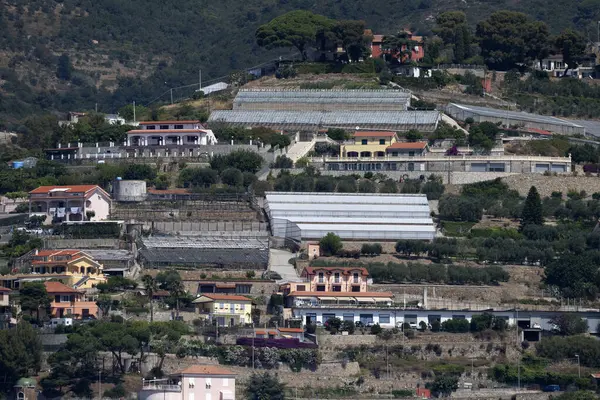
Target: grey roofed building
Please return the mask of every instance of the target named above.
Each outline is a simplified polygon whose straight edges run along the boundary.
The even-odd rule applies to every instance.
[[[555,133],[567,135],[578,134],[585,134],[585,128],[582,126],[573,122],[554,117],[522,112],[459,104],[453,103],[449,103],[446,107],[446,112],[456,119],[463,121],[470,117],[476,122],[484,122],[501,123],[504,127],[519,126],[527,128],[538,129]]]
[[[371,129],[399,131],[407,131],[411,129],[416,129],[423,132],[431,132],[436,129],[441,115],[438,111],[327,111],[323,112],[317,111],[257,111],[235,110],[216,110],[211,113],[209,122],[221,122],[231,125],[250,127],[267,127],[285,130],[315,131],[321,128],[342,128],[352,130],[359,128],[365,130]]]
[[[152,237],[143,239],[143,248],[139,250],[141,260],[144,266],[151,267],[183,266],[192,267],[205,267],[235,269],[264,269],[268,266],[269,253],[268,238],[256,237],[246,237],[220,236],[208,237],[200,236],[196,237],[191,236],[187,237]]]
[[[265,209],[270,219],[273,235],[298,241],[309,239],[320,239],[328,233],[333,232],[345,240],[389,240],[408,239],[431,240],[435,237],[435,228],[431,218],[429,205],[425,195],[399,194],[358,194],[324,193],[267,192]]]

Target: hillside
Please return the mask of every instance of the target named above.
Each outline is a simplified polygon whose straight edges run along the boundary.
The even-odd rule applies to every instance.
[[[114,112],[123,105],[134,100],[141,104],[147,104],[170,88],[197,82],[200,67],[205,81],[226,76],[232,71],[247,68],[277,57],[291,55],[294,51],[285,49],[269,52],[256,46],[254,32],[258,26],[287,11],[304,8],[337,19],[362,19],[376,32],[390,33],[406,26],[425,34],[431,31],[436,14],[448,10],[465,10],[472,25],[497,9],[511,9],[528,12],[532,17],[546,21],[554,32],[571,25],[583,29],[592,25],[589,31],[595,34],[595,22],[600,9],[600,2],[591,0],[554,0],[550,2],[539,0],[381,0],[373,3],[356,0],[250,0],[246,1],[136,0],[125,1],[113,0],[33,0],[1,0],[0,8],[0,127],[16,127],[12,124],[32,114],[44,111],[98,108],[102,112]],[[58,79],[57,75],[70,77],[65,80]],[[175,92],[175,97],[187,94]]]

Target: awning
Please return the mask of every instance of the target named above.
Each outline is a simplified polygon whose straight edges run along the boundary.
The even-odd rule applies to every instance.
[[[375,299],[374,298],[362,297],[357,297],[356,300],[360,303],[375,303]]]
[[[355,298],[351,297],[337,297],[335,298],[339,301],[355,301]]]
[[[375,298],[373,299],[377,302],[390,302],[393,300],[390,298]]]
[[[336,297],[324,296],[319,296],[318,299],[322,301],[337,301],[337,299]]]
[[[232,392],[230,391],[220,391],[221,399],[222,400],[235,400],[235,398]]]

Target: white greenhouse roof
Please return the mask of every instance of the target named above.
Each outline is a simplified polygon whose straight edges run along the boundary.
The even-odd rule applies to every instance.
[[[290,203],[297,204],[302,203],[313,204],[317,203],[344,204],[380,204],[389,205],[392,203],[397,204],[428,205],[428,201],[425,194],[377,194],[373,193],[369,194],[365,193],[364,194],[352,193],[353,194],[337,193],[309,192],[266,192],[265,196],[270,203]]]
[[[507,118],[533,122],[543,123],[568,126],[581,128],[582,126],[569,121],[550,116],[539,115],[523,112],[504,110],[468,105],[464,105],[453,103],[449,103],[447,107],[450,114],[452,114],[452,107],[478,115],[499,118]]]
[[[363,212],[396,212],[400,211],[413,212],[420,212],[425,211],[429,214],[430,210],[428,205],[415,205],[393,204],[384,205],[364,204],[322,203],[324,204],[316,203],[311,204],[301,203],[273,203],[269,202],[267,207],[270,212],[298,211],[302,211],[306,210],[311,211],[315,216],[320,211],[356,212],[360,211]]]
[[[345,224],[341,225],[335,224],[296,224],[303,231],[313,231],[336,232],[348,231],[365,232],[371,229],[365,229],[365,225],[351,224]],[[376,229],[372,230],[376,232],[425,232],[432,233],[436,231],[433,225],[428,226],[418,225],[377,225]]]
[[[426,225],[432,222],[431,218],[386,218],[383,220],[379,218],[343,217],[333,216],[335,217],[327,217],[327,221],[324,223],[337,224],[352,224],[356,225],[360,224],[371,225],[375,225],[379,226],[383,223],[387,224],[416,225]],[[326,217],[318,216],[309,217],[305,216],[289,216],[283,217],[277,216],[273,218],[290,221],[299,224],[311,224],[320,225],[321,221]]]
[[[215,110],[210,115],[209,122],[221,121],[226,123],[237,124],[272,125],[276,124],[323,126],[332,125],[355,126],[365,125],[400,126],[408,127],[416,125],[427,125],[436,126],[441,114],[437,111],[288,111],[272,110],[266,111],[244,110]]]
[[[361,89],[347,90],[308,89],[291,89],[287,90],[277,89],[241,89],[236,96],[236,100],[240,99],[263,98],[272,98],[274,97],[296,99],[303,98],[324,99],[347,98],[351,97],[356,98],[373,98],[377,99],[388,98],[410,98],[412,94],[410,91],[384,89],[376,90]]]
[[[403,97],[385,97],[381,98],[371,97],[346,97],[324,98],[302,97],[282,97],[275,96],[271,97],[260,97],[236,98],[233,102],[237,104],[252,103],[309,103],[320,104],[324,103],[331,104],[363,104],[367,103],[388,104],[406,104],[409,100],[409,96]]]

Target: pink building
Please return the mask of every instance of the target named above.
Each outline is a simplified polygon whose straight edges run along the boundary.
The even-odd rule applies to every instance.
[[[217,140],[212,131],[204,128],[200,122],[195,120],[187,120],[183,121],[143,121],[139,123],[139,129],[128,131],[127,146],[140,146],[145,147],[149,146],[190,145],[209,145],[216,144]]]
[[[197,365],[189,367],[178,373],[172,375],[166,379],[143,380],[142,388],[138,394],[138,400],[235,400],[235,374],[228,370],[217,365]]]
[[[352,267],[307,267],[301,272],[301,277],[304,278],[304,282],[291,282],[281,288],[284,294],[297,291],[302,292],[367,292],[368,271],[364,268]]]

